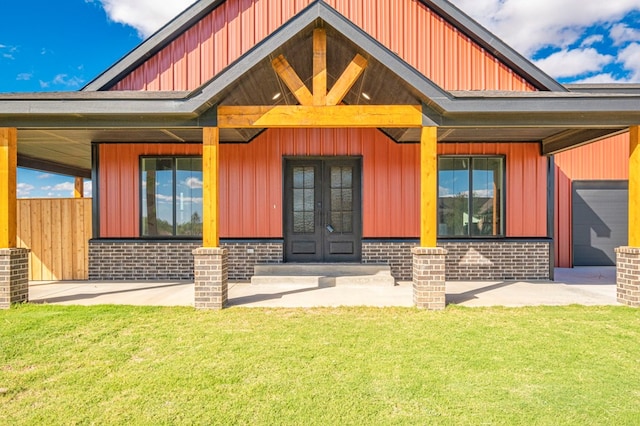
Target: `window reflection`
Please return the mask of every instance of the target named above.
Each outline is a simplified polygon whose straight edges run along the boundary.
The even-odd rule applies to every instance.
[[[438,234],[443,237],[494,236],[503,235],[503,168],[504,161],[502,157],[448,157],[444,156],[439,158],[438,221]]]
[[[141,159],[141,235],[146,236],[158,237],[167,236],[202,236],[202,160],[198,157],[151,157]]]

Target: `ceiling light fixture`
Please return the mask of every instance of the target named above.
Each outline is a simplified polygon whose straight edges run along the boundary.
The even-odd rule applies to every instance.
[[[272,100],[278,100],[281,96],[281,92],[278,92],[273,95]]]
[[[367,100],[371,100],[371,98],[367,93],[363,92],[362,93],[362,97]]]

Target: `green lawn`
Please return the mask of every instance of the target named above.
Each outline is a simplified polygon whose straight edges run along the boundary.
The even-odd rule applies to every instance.
[[[220,312],[198,311],[187,308],[156,308],[116,306],[74,307],[23,305],[0,313],[0,424],[381,424],[505,424],[640,425],[640,310],[622,307],[572,307],[466,309],[452,306],[443,312],[427,312],[410,309],[343,308],[339,309],[231,309]]]

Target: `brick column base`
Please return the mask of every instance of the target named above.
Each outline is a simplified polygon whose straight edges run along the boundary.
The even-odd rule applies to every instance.
[[[222,309],[227,305],[228,291],[228,254],[227,249],[221,248],[203,248],[193,249],[194,261],[195,293],[194,307],[198,309]]]
[[[640,307],[640,248],[632,247],[618,247],[616,250],[617,300],[619,303],[634,307]]]
[[[443,310],[445,307],[445,258],[448,250],[441,248],[416,247],[412,249],[413,257],[413,295],[414,305],[420,309],[437,310]]]
[[[0,249],[0,309],[9,309],[12,303],[23,303],[28,301],[29,288],[28,279],[29,260],[28,255],[28,249],[20,248],[12,248],[10,249]]]

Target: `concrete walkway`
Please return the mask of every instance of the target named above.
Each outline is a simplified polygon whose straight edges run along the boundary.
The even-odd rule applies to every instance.
[[[571,304],[590,305],[616,305],[615,267],[583,267],[570,269],[556,269],[556,282],[503,282],[499,281],[467,282],[446,282],[447,302],[466,306],[504,306],[567,305]],[[326,287],[291,285],[255,285],[240,283],[229,283],[229,306],[256,307],[380,306],[413,306],[411,282],[402,282],[393,287],[350,285]],[[194,292],[193,282],[33,282],[30,286],[30,302],[35,303],[74,305],[119,304],[169,306],[193,306]]]

